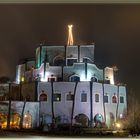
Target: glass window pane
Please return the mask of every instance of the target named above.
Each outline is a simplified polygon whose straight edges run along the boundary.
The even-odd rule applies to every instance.
[[[95,102],[99,102],[99,94],[95,94]]]
[[[108,96],[105,95],[104,98],[104,103],[108,103]]]
[[[81,96],[81,102],[87,102],[87,94],[86,93],[82,93]]]
[[[58,102],[61,101],[61,94],[59,94],[55,93],[53,96],[54,101]]]
[[[124,103],[124,97],[122,96],[120,96],[120,103]]]

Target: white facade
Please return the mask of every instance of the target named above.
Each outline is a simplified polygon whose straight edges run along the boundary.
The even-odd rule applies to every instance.
[[[86,126],[95,126],[99,123],[102,124],[106,124],[109,128],[118,119],[124,117],[127,109],[126,88],[127,87],[123,86],[115,85],[114,78],[114,72],[113,68],[108,67],[101,69],[96,66],[94,62],[94,53],[95,45],[79,45],[77,46],[40,46],[36,51],[36,69],[32,69],[32,67],[30,71],[25,70],[25,64],[18,66],[17,73],[17,83],[24,82],[28,83],[33,82],[38,83],[36,91],[37,99],[35,102],[39,102],[39,124],[51,124],[55,119],[55,124],[59,119],[59,123],[79,124],[82,125],[77,118],[83,117],[85,119],[86,117]],[[23,77],[26,81],[21,81]]]
[[[88,118],[90,122],[92,116],[94,117],[92,119],[94,120],[95,115],[100,114],[103,118],[103,122],[105,122],[109,127],[110,125],[110,112],[114,117],[114,122],[117,118],[115,117],[119,117],[121,113],[123,115],[127,107],[126,96],[126,90],[124,86],[118,86],[93,82],[92,89],[92,101],[91,103],[90,86],[90,82],[78,82],[75,95],[75,101],[74,108],[73,119],[79,114],[85,114]],[[59,101],[53,101],[53,105],[54,115],[56,117],[60,116],[61,120],[61,123],[69,123],[71,122],[71,118],[73,101],[69,101],[67,100],[67,96],[71,91],[71,94],[74,94],[75,82],[54,82],[53,85],[53,90],[54,90],[53,94],[60,93],[61,95],[61,100]],[[40,109],[42,115],[42,113],[49,116],[52,116],[52,100],[51,102],[52,96],[52,87],[50,82],[40,82],[38,85],[38,100],[42,89],[47,96],[47,101],[41,101],[41,105]],[[85,92],[87,100],[84,102],[81,101],[81,94]],[[103,99],[103,95],[107,95],[108,97],[108,103],[104,103]],[[114,95],[117,96],[117,103],[112,103],[112,98]],[[99,94],[99,102],[95,102],[95,94]],[[120,103],[120,101],[118,101],[118,98],[120,98],[120,96],[123,97],[124,103]],[[91,114],[91,107],[92,109],[92,115]],[[116,89],[119,88],[119,90]],[[74,119],[73,122],[75,122]],[[118,105],[118,110],[117,108]],[[106,122],[105,120],[106,117]]]

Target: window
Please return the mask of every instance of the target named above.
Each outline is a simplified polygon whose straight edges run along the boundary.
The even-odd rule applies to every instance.
[[[112,98],[112,103],[117,103],[117,97],[114,95]]]
[[[65,64],[65,62],[64,57],[63,57],[59,55],[57,56],[53,59],[53,65],[56,66],[64,66]]]
[[[47,96],[45,92],[43,91],[45,90],[42,90],[39,97],[39,101],[47,101]]]
[[[120,96],[120,103],[124,103],[124,97],[122,96]]]
[[[82,93],[81,96],[81,102],[87,102],[87,94],[86,93]]]
[[[73,94],[72,95],[70,91],[67,95],[66,100],[68,101],[72,101],[74,99],[74,95]]]
[[[0,113],[0,127],[2,128],[6,128],[7,126],[7,119],[8,115],[4,113]]]
[[[74,62],[75,64],[77,62],[77,58],[70,58],[68,59],[67,60],[67,64],[68,66],[72,66]]]
[[[79,82],[80,81],[80,77],[77,75],[73,75],[70,77],[70,81],[73,82]]]
[[[53,101],[60,102],[61,100],[61,94],[59,93],[55,93],[53,96]]]
[[[104,103],[108,103],[108,96],[106,94],[104,97]]]
[[[99,102],[99,94],[95,94],[95,102]]]
[[[19,128],[20,122],[20,118],[21,120],[20,116],[21,115],[17,113],[13,113],[10,121],[11,122],[10,125],[11,128]]]
[[[91,77],[91,81],[93,82],[97,82],[98,81],[96,77]]]
[[[29,112],[29,111],[24,115],[23,120],[23,128],[27,128],[27,129],[32,127],[32,116]]]
[[[48,77],[48,82],[55,82],[56,81],[56,77],[53,75],[50,76],[52,77]]]
[[[47,101],[47,95],[45,94],[41,94],[39,98],[40,101]]]

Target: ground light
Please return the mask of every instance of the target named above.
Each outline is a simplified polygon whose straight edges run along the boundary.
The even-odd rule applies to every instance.
[[[116,122],[115,124],[115,128],[118,130],[119,128],[119,130],[122,129],[122,124],[120,122]]]

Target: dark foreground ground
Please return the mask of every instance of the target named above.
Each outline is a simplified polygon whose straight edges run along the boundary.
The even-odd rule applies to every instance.
[[[129,134],[129,132],[127,131],[102,131],[98,132],[96,131],[92,132],[94,131],[89,131],[85,133],[81,132],[83,133],[76,132],[78,133],[69,132],[65,132],[53,131],[48,133],[48,132],[39,131],[35,130],[0,130],[0,138],[34,138],[43,137],[41,138],[48,137],[53,138],[53,137],[57,138],[55,137],[59,138],[63,137],[68,138],[82,138],[80,137],[87,138],[131,138],[133,137],[140,138],[140,135],[138,134]]]

